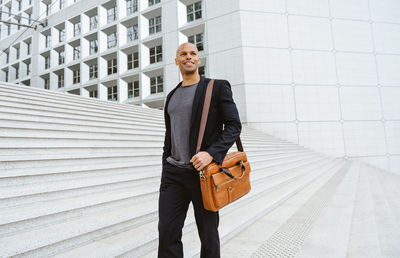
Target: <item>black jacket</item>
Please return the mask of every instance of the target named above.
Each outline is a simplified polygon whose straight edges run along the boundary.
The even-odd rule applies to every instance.
[[[233,100],[232,95],[231,86],[227,80],[215,80],[211,100],[209,112],[203,140],[200,151],[207,151],[214,159],[217,163],[221,165],[227,152],[240,134],[241,130],[241,124],[237,108]],[[202,76],[196,90],[193,102],[190,133],[189,139],[190,157],[195,155],[196,148],[199,130],[207,85],[210,79]],[[164,166],[167,157],[171,155],[171,135],[170,118],[168,112],[168,104],[171,97],[182,82],[180,82],[168,95],[166,101],[164,110],[165,124],[166,130],[163,150],[162,163]]]

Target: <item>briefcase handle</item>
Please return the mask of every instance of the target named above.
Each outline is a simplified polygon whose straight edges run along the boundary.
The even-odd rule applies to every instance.
[[[204,103],[203,107],[201,120],[197,145],[196,150],[197,154],[200,150],[201,145],[203,138],[205,129],[208,116],[211,98],[211,96],[214,84],[215,79],[211,79],[208,84],[207,87]],[[237,149],[238,151],[243,152],[243,146],[241,141],[240,136],[236,139],[236,143]]]

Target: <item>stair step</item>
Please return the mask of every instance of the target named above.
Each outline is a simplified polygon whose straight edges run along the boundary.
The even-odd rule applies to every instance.
[[[78,184],[75,179],[63,180],[60,184],[50,180],[48,183],[43,182],[39,184],[34,183],[30,185],[28,184],[17,186],[2,187],[0,190],[0,196],[3,196],[0,200],[0,206],[17,206],[25,203],[43,201],[69,197],[78,195],[103,191],[107,189],[111,190],[124,187],[132,187],[138,184],[142,170],[147,171],[156,171],[160,176],[161,172],[161,168],[148,167],[144,169],[134,168],[131,169],[130,173],[123,173],[121,174],[114,170],[115,174],[111,176],[104,175],[102,176],[96,176],[96,179],[92,179],[93,175],[80,179]],[[269,174],[279,173],[279,172],[298,167],[305,163],[307,164],[313,161],[321,160],[321,157],[315,156],[311,156],[301,159],[298,158],[284,164],[275,164],[275,166],[267,165],[256,161],[252,162],[252,170],[255,171],[263,169],[267,169]]]
[[[3,166],[3,172],[0,176],[0,178],[30,175],[31,176],[36,175],[40,175],[62,173],[82,171],[102,169],[110,168],[129,167],[152,165],[160,165],[161,159],[161,152],[159,156],[149,155],[140,155],[126,158],[122,157],[116,157],[98,158],[74,160],[66,159],[68,160],[45,160],[34,162],[36,161],[22,161],[0,163],[0,167]],[[314,153],[308,152],[300,152],[298,153],[290,153],[285,155],[279,154],[277,155],[271,154],[265,157],[265,155],[257,156],[259,155],[250,156],[253,161],[260,160],[265,162],[284,159],[286,158],[295,156],[300,157],[314,155]],[[142,157],[147,159],[143,161]]]
[[[0,93],[0,101],[9,104],[6,106],[17,108],[32,108],[36,110],[50,111],[60,113],[64,113],[84,115],[97,117],[101,117],[114,118],[117,111],[118,111],[118,117],[127,119],[144,120],[146,119],[149,123],[162,124],[164,123],[163,118],[161,114],[157,116],[153,116],[149,114],[144,115],[139,112],[134,112],[134,108],[130,112],[118,110],[111,110],[94,109],[88,105],[75,105],[64,102],[60,105],[59,103],[53,103],[47,100],[44,102],[42,98],[34,100],[33,99],[25,98],[22,96],[13,97],[9,95],[4,96],[4,93]]]
[[[93,257],[97,257],[101,256],[106,257],[113,257],[129,251],[128,257],[141,257],[143,253],[145,253],[149,247],[152,249],[156,248],[157,240],[157,221],[153,221],[131,230],[126,231],[81,247],[77,249],[61,254],[60,257],[81,257],[89,254]],[[279,189],[284,183],[281,178],[269,179],[267,182],[260,182],[256,184],[253,184],[251,193],[247,195],[240,200],[221,210],[221,216],[235,210],[240,210],[244,211],[248,209],[242,207],[243,203],[247,201],[252,203],[252,198],[256,199],[259,196],[266,196],[262,193],[273,191],[272,189]],[[184,232],[195,230],[194,218],[192,212],[189,211],[188,216],[186,220]],[[285,180],[287,181],[294,180],[295,176],[294,175],[290,176],[286,175]],[[306,173],[304,167],[301,171],[297,169],[296,174],[299,175]],[[117,240],[118,245],[109,246],[109,243],[116,243]],[[94,251],[96,250],[102,251],[100,252]],[[228,214],[226,217],[230,217]],[[222,221],[225,217],[221,219]]]
[[[154,123],[149,123],[144,117],[141,119],[137,119],[119,118],[119,116],[111,116],[113,115],[105,116],[101,116],[92,114],[88,114],[65,110],[64,109],[58,110],[51,109],[43,110],[34,106],[25,105],[13,105],[7,102],[7,105],[3,105],[0,101],[0,113],[7,113],[10,115],[17,114],[23,114],[31,116],[46,117],[51,117],[64,119],[77,120],[77,121],[84,120],[107,123],[110,123],[118,125],[122,124],[123,125],[131,124],[138,125],[152,125],[155,127],[164,127],[164,122]]]
[[[80,96],[76,96],[59,92],[45,91],[40,92],[40,90],[36,89],[32,90],[28,89],[30,88],[21,90],[21,88],[6,88],[2,86],[0,92],[6,96],[12,96],[20,98],[29,99],[43,100],[43,96],[46,96],[46,102],[50,101],[49,102],[68,105],[85,106],[89,106],[96,109],[111,110],[126,111],[130,112],[133,110],[139,111],[144,114],[156,116],[159,116],[163,114],[163,111],[155,109],[148,109],[129,104],[115,103],[108,101],[98,100],[100,99],[87,98]]]
[[[0,109],[3,112],[0,112],[0,118],[2,123],[8,121],[16,126],[23,125],[24,121],[29,125],[30,123],[39,124],[48,124],[53,125],[83,127],[105,128],[110,130],[114,129],[127,130],[150,130],[166,132],[163,125],[154,125],[150,123],[143,122],[139,122],[134,120],[125,120],[125,122],[110,122],[111,121],[106,122],[102,120],[97,120],[90,117],[84,118],[79,118],[61,117],[56,114],[42,115],[36,112],[34,116],[32,113],[22,112],[18,110],[6,111],[1,109],[0,105]]]

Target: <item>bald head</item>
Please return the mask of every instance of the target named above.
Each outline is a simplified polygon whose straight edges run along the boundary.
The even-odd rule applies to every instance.
[[[183,49],[184,49],[188,47],[190,48],[194,48],[196,51],[197,54],[198,52],[198,51],[197,47],[193,44],[189,42],[184,42],[186,43],[182,43],[178,48],[176,52],[176,57],[180,56],[179,55],[179,52]]]

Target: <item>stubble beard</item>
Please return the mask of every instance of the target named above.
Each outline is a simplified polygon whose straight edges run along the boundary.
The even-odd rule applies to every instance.
[[[193,70],[189,70],[181,69],[181,73],[185,75],[191,75],[195,74],[198,70],[197,68]]]

